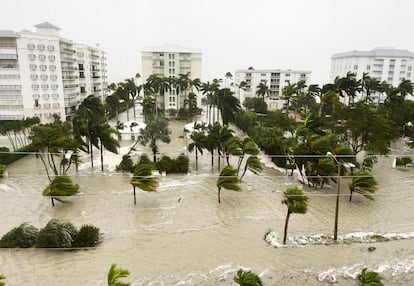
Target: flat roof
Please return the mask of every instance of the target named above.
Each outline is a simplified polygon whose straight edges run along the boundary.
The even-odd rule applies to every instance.
[[[167,44],[167,45],[155,47],[144,47],[142,50],[142,52],[168,52],[172,53],[176,52],[185,53],[201,53],[201,50],[196,48],[192,48],[180,46],[175,44]]]
[[[331,59],[343,58],[354,57],[407,57],[411,58],[414,57],[414,53],[407,50],[398,49],[392,48],[378,48],[371,50],[367,51],[357,50],[350,51],[332,54]]]
[[[0,37],[3,37],[16,38],[20,36],[13,31],[11,30],[0,30]]]

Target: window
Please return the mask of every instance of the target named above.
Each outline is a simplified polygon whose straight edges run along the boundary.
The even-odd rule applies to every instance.
[[[56,69],[56,65],[50,65],[49,68],[51,71],[55,71]]]
[[[45,99],[49,99],[49,94],[42,94],[42,98]]]
[[[52,95],[53,100],[54,99],[58,99],[59,98],[59,94],[55,93],[53,94]]]
[[[39,50],[44,50],[45,49],[45,45],[41,44],[38,44],[37,47]]]
[[[49,88],[49,85],[47,84],[42,84],[41,86],[43,90],[44,88],[44,90]]]
[[[55,55],[49,55],[48,58],[50,61],[54,61],[55,59]]]
[[[56,48],[52,45],[48,45],[47,47],[49,51],[54,51],[55,49]]]
[[[37,99],[35,99],[35,103],[34,106],[38,108],[40,107],[39,102],[39,100]]]
[[[51,117],[51,113],[44,113],[44,114],[46,118],[50,118]]]
[[[33,99],[35,99],[35,100],[40,98],[40,94],[33,94],[32,97],[33,95]]]
[[[38,56],[39,60],[44,61],[46,58],[46,56],[42,54]]]
[[[358,65],[354,65],[353,69],[356,70],[358,70]]]
[[[413,70],[412,69],[412,66],[408,66],[407,69],[409,71]]]
[[[80,72],[79,75],[80,78],[85,78],[84,72]]]
[[[366,68],[366,70],[370,70],[371,66],[369,65],[367,65]]]
[[[54,81],[57,80],[57,75],[50,75],[50,79]]]
[[[52,84],[51,87],[52,89],[56,90],[58,87],[58,85],[56,84]]]
[[[84,55],[84,53],[82,52],[78,52],[77,55],[79,57],[83,57]]]
[[[50,107],[50,103],[44,103],[43,107],[46,109],[49,109]]]
[[[40,70],[44,71],[48,68],[47,67],[46,65],[39,65]]]
[[[39,77],[43,80],[47,80],[48,76],[45,74],[43,74]]]
[[[31,50],[35,49],[35,45],[33,44],[28,44],[28,49]]]
[[[37,69],[37,65],[35,64],[30,64],[30,66],[29,66],[31,70],[36,70]]]
[[[80,87],[80,93],[86,93],[86,91],[85,87]]]
[[[37,80],[38,79],[38,75],[34,74],[32,74],[31,77],[32,80]]]
[[[30,60],[35,60],[36,59],[36,55],[34,54],[29,54],[28,57]]]
[[[37,90],[39,87],[39,85],[37,84],[33,84],[31,85],[32,89]]]
[[[285,74],[286,77],[290,77],[290,74]]]
[[[174,60],[175,58],[175,54],[169,54],[169,60]]]
[[[57,108],[61,105],[58,103],[54,103],[52,104],[54,108]]]
[[[84,70],[84,65],[83,64],[79,64],[79,70]]]
[[[264,76],[266,76],[266,73],[261,73],[262,78]]]
[[[411,73],[409,71],[407,74],[408,79],[409,78],[411,77]]]

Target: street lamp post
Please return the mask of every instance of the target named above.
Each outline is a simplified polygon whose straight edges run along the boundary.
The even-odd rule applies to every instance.
[[[336,194],[336,203],[335,212],[334,231],[334,238],[333,238],[335,242],[337,241],[338,225],[339,207],[340,187],[340,176],[341,166],[341,162],[336,159],[331,152],[327,152],[327,154],[326,155],[334,159],[334,160],[337,164],[338,168],[337,172],[337,176],[336,189],[337,187]]]

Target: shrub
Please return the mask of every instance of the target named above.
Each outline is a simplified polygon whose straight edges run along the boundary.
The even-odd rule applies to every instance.
[[[183,154],[180,154],[176,159],[176,172],[179,173],[188,173],[189,167],[189,158]]]
[[[95,247],[99,242],[100,241],[99,228],[96,227],[92,225],[83,225],[80,229],[73,242],[72,247]]]
[[[0,177],[3,177],[5,170],[6,172],[7,166],[5,165],[0,164]]]
[[[159,171],[163,172],[164,170],[167,174],[170,173],[174,173],[175,171],[175,160],[172,159],[168,156],[162,156],[162,158],[158,161],[156,163],[156,167]]]
[[[50,184],[44,189],[43,194],[45,196],[69,196],[77,194],[79,190],[79,185],[74,183],[70,177],[66,175],[62,176],[56,176]]]
[[[68,248],[72,247],[73,242],[78,233],[76,227],[71,223],[53,219],[48,222],[46,226],[40,230],[37,239],[36,243],[36,247],[41,248]]]
[[[35,227],[26,223],[22,223],[19,227],[14,228],[8,232],[1,238],[0,243],[0,247],[5,248],[14,248],[18,247],[23,248],[27,248],[31,247],[35,245],[38,233],[38,229]]]
[[[396,165],[399,166],[406,166],[406,164],[412,163],[412,159],[409,157],[397,157],[396,160]]]
[[[138,162],[138,164],[153,164],[153,163],[149,158],[147,154],[142,154]]]
[[[135,167],[130,155],[127,154],[123,156],[120,164],[116,166],[116,170],[118,171],[133,172],[134,168]]]

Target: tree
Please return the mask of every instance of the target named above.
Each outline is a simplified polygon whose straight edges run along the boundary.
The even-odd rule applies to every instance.
[[[189,152],[193,152],[195,149],[196,163],[196,172],[198,169],[198,153],[199,151],[202,155],[203,154],[203,150],[206,146],[207,142],[207,138],[203,131],[199,131],[197,132],[193,132],[190,136],[193,142],[189,144],[187,149],[188,149]]]
[[[349,201],[352,201],[352,196],[353,192],[359,193],[360,194],[367,198],[367,199],[374,200],[372,194],[376,191],[378,183],[377,182],[373,176],[368,172],[363,170],[362,170],[356,173],[352,178],[351,182],[349,184],[350,194]]]
[[[262,164],[257,156],[249,156],[246,161],[244,170],[240,178],[240,182],[246,173],[247,169],[254,173],[255,174],[257,174],[263,170]]]
[[[267,105],[262,98],[259,98],[253,97],[251,98],[246,98],[244,102],[243,101],[243,106],[248,110],[252,111],[256,113],[266,114],[267,112]]]
[[[297,186],[292,186],[294,187],[290,187],[283,193],[284,199],[282,200],[282,204],[285,204],[288,208],[286,217],[285,222],[284,233],[283,244],[286,244],[288,226],[290,215],[293,213],[297,213],[302,214],[306,213],[307,209],[307,203],[308,197],[304,194],[303,189]]]
[[[270,91],[269,87],[268,87],[266,82],[260,82],[258,86],[256,88],[256,95],[262,97],[263,101],[265,100],[265,96],[270,96]]]
[[[239,185],[239,181],[237,175],[237,169],[236,169],[230,165],[231,166],[226,166],[221,172],[216,185],[217,185],[218,191],[218,201],[219,205],[221,202],[220,193],[221,195],[221,190],[222,188],[231,190],[236,191],[241,191],[241,189]]]
[[[164,96],[166,92],[171,91],[171,86],[170,79],[157,74],[153,74],[148,77],[146,84],[149,85],[149,89],[147,86],[147,90],[151,91],[155,96],[155,101],[156,107],[155,111],[157,115],[158,113],[158,106],[157,95],[160,95],[162,99],[163,107],[162,109],[164,110]]]
[[[107,280],[108,286],[130,286],[130,283],[126,283],[119,281],[121,278],[125,278],[129,276],[130,272],[128,270],[120,268],[117,267],[117,264],[112,264],[110,268],[107,276]]]
[[[245,271],[241,269],[239,269],[237,273],[234,277],[234,282],[235,282],[241,286],[262,286],[263,284],[259,276],[251,271]]]
[[[76,195],[79,191],[79,185],[74,183],[70,177],[66,175],[61,175],[63,176],[56,176],[50,184],[44,189],[42,195],[51,197],[51,202],[53,207],[54,205],[54,200],[56,200],[63,203],[65,202],[61,197],[67,196],[71,196]]]
[[[289,81],[287,85],[282,89],[282,98],[286,101],[285,106],[286,104],[286,114],[288,118],[289,110],[289,105],[291,97],[297,93],[297,84],[291,84]]]
[[[358,274],[357,279],[359,283],[360,286],[381,286],[384,284],[381,282],[381,278],[377,272],[373,271],[367,271],[367,268],[364,268],[360,274]]]
[[[226,78],[225,84],[225,88],[229,88],[228,81],[228,80],[233,78],[233,74],[232,76],[231,72],[227,72],[225,75],[225,80]]]
[[[217,101],[216,98],[216,92],[219,88],[219,84],[218,83],[214,81],[211,83],[207,81],[206,83],[202,83],[201,86],[200,91],[201,89],[202,94],[206,96],[207,108],[207,114],[209,125],[211,121],[215,122],[215,114],[213,111],[213,120],[211,117],[212,106],[216,106]]]
[[[152,175],[152,171],[156,169],[155,168],[154,164],[150,163],[146,163],[141,161],[135,168],[132,179],[131,179],[130,183],[131,183],[133,187],[134,199],[134,203],[136,206],[136,194],[135,189],[136,187],[144,191],[149,192],[154,192],[156,191],[159,184],[159,180],[157,176]]]
[[[223,125],[227,125],[230,123],[234,123],[235,121],[235,117],[238,112],[240,109],[240,103],[237,98],[233,96],[233,92],[229,89],[225,88],[226,89],[221,89],[216,92],[217,104],[217,106],[221,116]]]
[[[138,142],[145,146],[150,142],[150,147],[153,153],[153,162],[155,163],[157,160],[156,154],[158,153],[158,146],[156,142],[161,141],[165,143],[169,143],[171,141],[170,136],[171,132],[168,128],[168,121],[164,118],[157,116],[149,121],[145,128],[146,129],[141,129],[140,135],[138,137]]]

